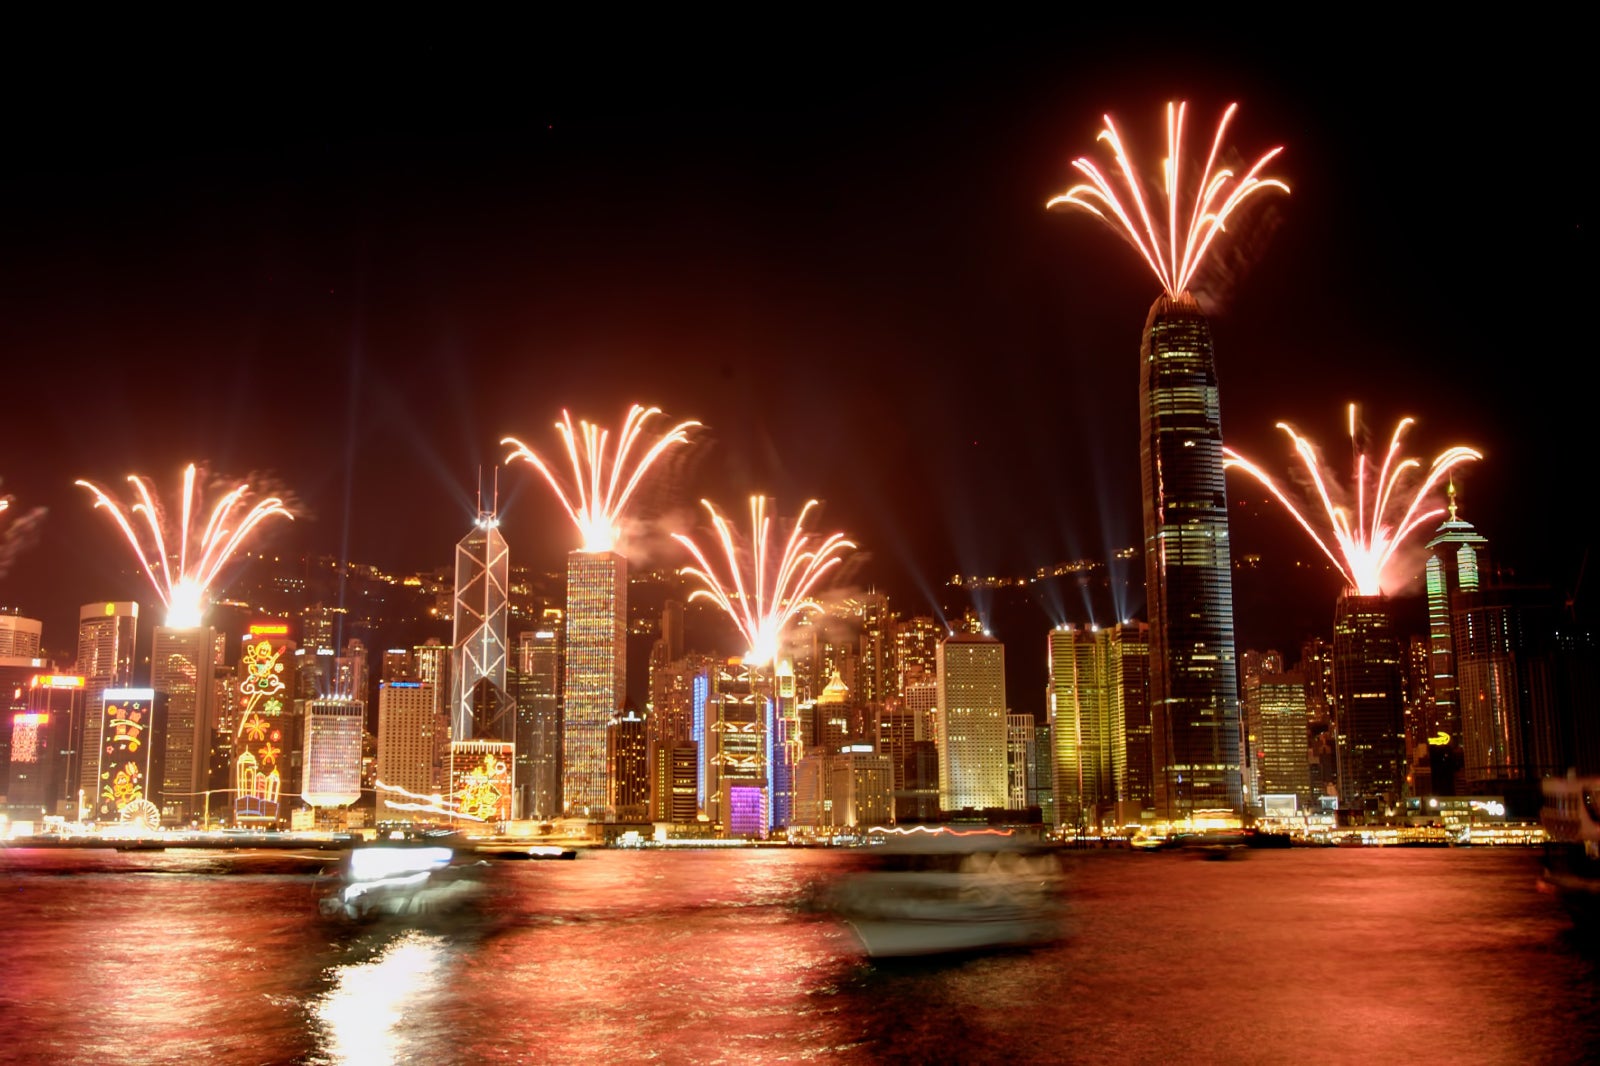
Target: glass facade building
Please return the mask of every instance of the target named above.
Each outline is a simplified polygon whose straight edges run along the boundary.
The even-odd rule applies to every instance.
[[[563,703],[563,752],[562,801],[568,814],[599,817],[607,804],[606,757],[606,726],[622,708],[626,694],[627,562],[618,553],[574,551],[568,557],[565,668]]]

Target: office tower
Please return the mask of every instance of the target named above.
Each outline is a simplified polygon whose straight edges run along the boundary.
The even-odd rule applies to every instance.
[[[1054,792],[1052,728],[1048,722],[1043,723],[1035,722],[1034,765],[1031,772],[1028,805],[1039,809],[1041,822],[1046,825],[1056,825]]]
[[[36,808],[39,815],[79,818],[77,789],[80,770],[78,744],[83,731],[84,703],[84,677],[64,674],[43,674],[32,677],[23,695],[24,710],[8,712],[11,727],[8,757],[9,771],[4,793],[14,821],[22,817],[21,808]]]
[[[798,708],[796,679],[792,663],[785,658],[771,665],[770,674],[763,672],[764,692],[766,699],[766,753],[769,829],[787,826],[792,818],[794,794],[794,768],[804,751],[805,740]]]
[[[1006,807],[1015,810],[1025,810],[1030,804],[1029,798],[1031,774],[1036,768],[1035,744],[1036,740],[1033,716],[1026,714],[1008,714],[1006,718],[1007,740],[1006,748],[1007,758],[1008,791]]]
[[[442,794],[448,787],[448,755],[451,732],[452,649],[442,644],[435,638],[429,638],[422,644],[412,648],[412,679],[430,683],[435,701],[435,723],[430,732],[434,746],[432,757],[432,790]],[[446,597],[454,595],[451,587]]]
[[[1253,804],[1261,808],[1265,796],[1295,796],[1295,807],[1303,809],[1311,803],[1313,796],[1307,755],[1308,735],[1308,714],[1305,677],[1299,671],[1284,671],[1281,657],[1274,652],[1262,658],[1260,669],[1244,670],[1243,703],[1249,762],[1254,777]]]
[[[102,696],[98,788],[94,802],[94,820],[99,824],[123,823],[154,829],[161,821],[161,810],[149,796],[150,783],[160,779],[162,705],[165,697],[152,688],[111,688],[103,691]]]
[[[519,817],[549,820],[562,814],[561,786],[562,782],[561,655],[562,612],[557,609],[546,609],[537,629],[521,633],[518,642],[518,661],[516,763],[515,785],[520,801]]]
[[[1454,796],[1463,758],[1462,717],[1457,683],[1451,601],[1455,594],[1479,591],[1487,541],[1472,525],[1459,517],[1453,482],[1449,486],[1448,516],[1425,546],[1430,554],[1425,567],[1431,705],[1426,718],[1426,736],[1448,738],[1428,747],[1433,794]]]
[[[695,813],[706,810],[705,763],[702,757],[714,670],[719,664],[715,658],[701,655],[689,655],[669,663],[652,665],[652,709],[647,721],[651,738],[652,816],[657,821],[679,821],[670,808],[681,800],[674,782],[682,747],[691,746],[697,754],[694,778]]]
[[[301,798],[312,807],[343,807],[354,803],[360,798],[363,730],[366,706],[361,700],[335,697],[326,697],[308,701],[304,723],[305,749],[302,763]]]
[[[0,657],[35,658],[41,654],[42,621],[0,612]]]
[[[644,821],[648,814],[649,783],[645,718],[631,708],[611,719],[607,727],[607,777],[609,792],[608,806],[616,821]]]
[[[83,791],[88,807],[92,811],[97,787],[101,695],[106,688],[125,687],[131,684],[139,605],[130,601],[90,603],[80,607],[80,614],[76,670],[85,680],[84,704],[86,711],[80,751],[87,755],[81,759],[79,786]]]
[[[894,819],[894,804],[890,760],[864,744],[851,744],[838,751],[813,750],[799,760],[795,774],[795,801],[793,825],[825,835],[844,830],[886,825]]]
[[[1347,589],[1339,598],[1335,616],[1332,664],[1333,704],[1336,728],[1340,808],[1378,817],[1397,806],[1403,793],[1406,763],[1404,745],[1403,700],[1399,642],[1395,636],[1389,601],[1383,596],[1363,596]]]
[[[587,552],[579,550],[569,553],[563,710],[563,774],[562,797],[565,810],[574,816],[600,816],[607,801],[605,750],[605,725],[622,708],[626,695],[627,560],[613,551]]]
[[[370,682],[370,668],[367,648],[360,639],[352,639],[347,641],[342,652],[332,658],[330,685],[328,689],[315,694],[337,697],[361,702],[364,706],[368,698]]]
[[[165,824],[183,825],[204,809],[208,782],[208,758],[217,711],[214,702],[213,682],[217,661],[215,648],[216,631],[207,625],[181,629],[159,625],[154,630],[151,664],[151,687],[163,697],[165,709],[164,724],[163,772],[157,798]]]
[[[860,621],[856,697],[861,704],[880,703],[888,697],[898,693],[898,674],[894,660],[895,644],[895,619],[891,613],[886,595],[874,592],[866,594],[856,602],[856,610]]]
[[[1145,625],[1128,623],[1105,627],[1058,627],[1049,634],[1049,717],[1055,817],[1058,827],[1075,829],[1137,821],[1151,794],[1145,789],[1150,777],[1147,684],[1149,628]]]
[[[379,783],[377,814],[379,820],[410,819],[404,807],[394,807],[395,803],[410,804],[413,797],[435,795],[436,730],[438,726],[437,697],[432,680],[384,680],[379,687],[377,754],[377,778]]]
[[[891,761],[891,787],[898,792],[906,787],[903,776],[905,756],[914,742],[928,739],[923,715],[908,708],[905,699],[894,697],[885,702],[878,712],[875,740],[876,750]]]
[[[903,672],[902,696],[908,713],[920,717],[922,738],[930,742],[937,742],[939,726],[938,718],[937,646],[935,645],[934,657],[929,663],[925,674],[920,667]]]
[[[815,700],[812,711],[812,719],[809,725],[806,748],[816,747],[828,750],[837,750],[845,744],[850,737],[851,692],[838,673],[834,673]]]
[[[1158,296],[1149,313],[1141,344],[1140,402],[1142,415],[1140,452],[1147,610],[1150,628],[1150,682],[1155,809],[1162,818],[1181,819],[1202,811],[1242,813],[1242,785],[1231,577],[1218,384],[1209,325],[1192,295]]]
[[[297,687],[295,644],[286,638],[287,623],[262,623],[252,625],[243,642],[235,691],[236,721],[233,731],[233,812],[235,824],[271,827],[287,820],[293,788],[301,781],[302,723],[294,698]]]
[[[1443,738],[1428,731],[1433,715],[1433,707],[1430,640],[1426,637],[1413,634],[1407,638],[1402,655],[1404,740],[1405,744],[1407,795],[1438,795],[1434,783],[1434,762],[1431,753]]]
[[[906,688],[911,683],[925,681],[931,683],[935,678],[938,643],[949,633],[946,628],[931,617],[915,616],[894,623],[894,664],[896,672],[896,690],[902,696],[906,695]]]
[[[475,739],[510,741],[515,731],[515,707],[507,691],[508,646],[507,641],[507,604],[508,552],[494,513],[480,510],[472,529],[456,546],[450,688],[451,742]]]
[[[703,746],[707,813],[713,822],[721,824],[723,836],[743,838],[765,837],[771,821],[768,769],[768,713],[766,691],[770,686],[759,670],[736,658],[720,661],[712,672]]]
[[[1007,796],[1004,647],[998,640],[980,634],[956,633],[939,643],[937,656],[940,782],[941,807],[946,810],[1005,808]]]
[[[1452,622],[1465,758],[1462,777],[1469,794],[1501,793],[1515,813],[1530,818],[1538,809],[1538,782],[1541,777],[1562,776],[1572,767],[1586,773],[1596,772],[1593,734],[1600,681],[1593,635],[1575,625],[1552,588],[1495,584],[1452,596]]]

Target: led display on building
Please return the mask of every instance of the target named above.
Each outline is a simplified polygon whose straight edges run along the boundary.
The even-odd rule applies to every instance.
[[[288,755],[285,728],[288,691],[282,678],[284,646],[275,647],[267,640],[246,642],[240,665],[239,691],[241,706],[234,747],[235,820],[240,821],[274,821],[279,817],[283,776]]]
[[[514,759],[514,745],[508,742],[488,741],[458,741],[450,744],[450,782],[453,811],[470,820],[488,823],[509,821],[512,813],[512,767]]]
[[[126,821],[149,822],[153,818],[159,822],[159,810],[147,794],[151,772],[151,753],[155,747],[155,691],[147,689],[106,689],[103,694],[99,787],[95,810],[96,820],[103,822]]]

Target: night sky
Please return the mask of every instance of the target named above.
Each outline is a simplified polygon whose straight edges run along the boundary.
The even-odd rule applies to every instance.
[[[1191,101],[1190,152],[1201,153],[1226,103],[1242,104],[1228,140],[1248,162],[1277,143],[1292,195],[1253,200],[1199,289],[1212,315],[1227,442],[1279,473],[1291,465],[1280,418],[1344,455],[1344,404],[1357,400],[1375,433],[1412,414],[1411,455],[1468,442],[1487,456],[1460,479],[1463,510],[1519,575],[1573,589],[1588,546],[1578,474],[1592,336],[1582,323],[1595,285],[1588,190],[1578,188],[1593,98],[1573,26],[1337,25],[1281,32],[1166,18],[1137,26],[1068,20],[885,27],[771,25],[751,20],[582,28],[526,23],[107,27],[82,36],[12,37],[4,70],[6,165],[0,173],[0,339],[6,396],[0,491],[48,512],[0,582],[0,602],[46,620],[46,645],[69,647],[78,603],[108,596],[149,599],[117,535],[72,479],[86,476],[121,492],[126,473],[149,474],[169,498],[187,460],[280,483],[306,514],[261,542],[412,571],[446,565],[509,434],[551,455],[560,411],[614,425],[636,400],[706,425],[644,498],[630,555],[638,566],[682,564],[665,531],[696,526],[700,495],[742,516],[748,492],[772,493],[785,514],[822,499],[821,529],[846,529],[863,548],[847,580],[888,590],[906,614],[951,605],[950,573],[1014,573],[1138,544],[1138,335],[1158,286],[1131,249],[1087,214],[1042,208],[1070,183],[1109,111],[1153,178],[1166,99]],[[522,464],[499,471],[502,522],[515,561],[556,570],[576,540],[547,488]],[[1240,617],[1241,641],[1287,639],[1302,617],[1327,620],[1339,582],[1325,573],[1280,614]],[[1312,562],[1309,539],[1272,513],[1236,527],[1243,547]],[[1232,496],[1262,498],[1252,485],[1230,477]]]

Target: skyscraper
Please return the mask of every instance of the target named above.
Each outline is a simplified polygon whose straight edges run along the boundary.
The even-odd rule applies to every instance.
[[[1451,609],[1451,598],[1458,593],[1475,593],[1481,585],[1482,556],[1488,542],[1472,525],[1459,517],[1453,481],[1449,488],[1448,516],[1426,545],[1429,555],[1425,569],[1431,702],[1426,721],[1427,736],[1441,741],[1429,745],[1432,792],[1441,795],[1455,795],[1455,781],[1463,762],[1462,718],[1458,687]]]
[[[1067,828],[1097,827],[1116,819],[1119,803],[1126,804],[1120,814],[1123,821],[1136,820],[1140,808],[1131,771],[1135,751],[1147,756],[1149,747],[1130,745],[1128,735],[1130,718],[1136,727],[1145,714],[1144,674],[1147,661],[1147,627],[1137,623],[1107,627],[1057,627],[1049,636],[1051,758],[1057,825]]]
[[[83,791],[87,805],[92,811],[96,794],[99,768],[97,754],[100,748],[101,696],[105,689],[130,686],[138,615],[138,603],[129,601],[117,602],[96,602],[80,607],[80,615],[76,672],[85,678],[85,718],[79,786]]]
[[[562,612],[547,608],[538,628],[519,634],[518,661],[516,764],[515,785],[519,801],[517,815],[522,818],[551,819],[562,814],[561,788],[562,782],[561,659]]]
[[[1249,764],[1253,770],[1254,786],[1251,796],[1252,804],[1259,807],[1263,795],[1294,795],[1298,808],[1305,809],[1313,799],[1308,759],[1309,720],[1305,676],[1298,671],[1284,671],[1281,656],[1274,652],[1262,657],[1261,669],[1245,672],[1243,708],[1248,744]]]
[[[1209,326],[1192,295],[1158,296],[1149,313],[1141,345],[1141,470],[1147,610],[1150,628],[1152,735],[1155,810],[1163,817],[1177,820],[1205,810],[1242,813],[1242,784],[1230,558],[1217,375]]]
[[[622,707],[626,696],[627,559],[614,551],[590,552],[579,550],[568,554],[568,572],[563,723],[564,735],[562,800],[566,811],[574,815],[600,817],[607,802],[605,726]]]
[[[362,700],[325,696],[308,702],[305,719],[305,748],[302,767],[301,798],[312,807],[341,807],[355,803],[360,794],[363,727],[366,706]]]
[[[629,708],[613,718],[607,726],[607,745],[609,806],[618,821],[644,821],[648,815],[649,777],[648,771],[646,725],[645,718]]]
[[[1351,588],[1340,596],[1335,614],[1332,669],[1334,718],[1336,723],[1340,808],[1376,816],[1397,805],[1403,793],[1406,767],[1400,644],[1395,636],[1389,601],[1383,596],[1361,596]]]
[[[990,636],[958,632],[941,641],[937,652],[940,784],[941,806],[947,810],[1005,808],[1008,794],[1006,751],[1006,705],[1003,644]]]
[[[163,821],[168,824],[183,824],[206,807],[204,794],[208,786],[211,733],[217,713],[213,700],[213,679],[216,666],[216,631],[207,625],[185,628],[158,626],[154,632],[151,663],[151,686],[164,700],[162,774],[159,793]]]
[[[450,692],[451,741],[475,739],[511,740],[515,729],[514,704],[506,690],[508,659],[507,630],[507,605],[508,553],[495,513],[480,510],[473,527],[456,547]]]
[[[379,783],[377,818],[382,821],[409,817],[395,803],[410,803],[409,795],[430,795],[436,791],[434,769],[436,754],[437,701],[432,680],[386,680],[379,685],[377,752],[377,776]]]
[[[298,683],[295,668],[295,644],[286,638],[287,623],[252,624],[244,641],[237,680],[237,723],[234,730],[234,822],[270,826],[286,821],[293,789],[301,782],[302,722],[294,697]]]

